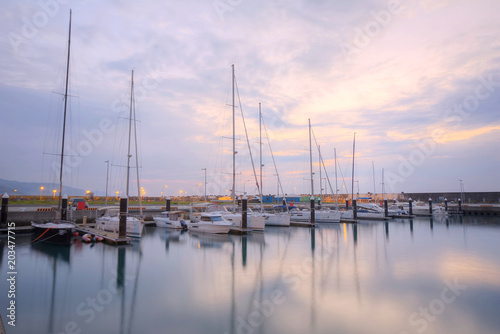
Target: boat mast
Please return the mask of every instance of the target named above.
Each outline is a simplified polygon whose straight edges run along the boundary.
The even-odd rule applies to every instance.
[[[136,167],[137,187],[138,191],[139,203],[139,208],[140,216],[142,219],[143,215],[142,207],[141,190],[140,186],[139,169],[138,155],[137,140],[136,119],[135,106],[135,97],[133,100],[133,107],[134,127],[135,147]]]
[[[338,211],[338,191],[337,174],[337,163],[336,148],[334,148],[334,152],[335,168],[335,180],[336,192],[335,190],[336,198],[336,207]]]
[[[372,161],[373,178],[374,191],[373,193],[374,203],[376,203],[376,191],[375,174],[374,161]]]
[[[235,185],[235,177],[236,173],[235,168],[235,158],[236,154],[235,141],[235,75],[234,64],[232,64],[232,124],[232,129],[233,133],[232,137],[233,141],[233,167],[232,188],[233,208],[233,212],[235,212],[236,206]]]
[[[127,163],[126,184],[126,195],[128,199],[129,197],[129,184],[130,164],[130,160],[131,156],[130,152],[131,140],[131,132],[132,118],[133,98],[133,84],[134,86],[133,75],[134,71],[132,69],[131,74],[131,88],[130,103],[129,124],[129,133],[128,144]]]
[[[70,55],[71,33],[71,20],[72,12],[70,8],[69,32],[68,43],[67,65],[66,70],[66,81],[65,85],[64,104],[64,116],[63,120],[62,143],[61,153],[60,170],[59,189],[58,208],[58,212],[61,212],[62,204],[62,190],[63,168],[64,155],[65,139],[65,129],[66,125],[67,105],[68,95],[69,77]]]
[[[354,168],[355,150],[355,135],[356,133],[354,132],[353,149],[353,153],[352,170],[352,179],[351,196],[351,200],[355,199],[354,198],[353,196],[354,190]]]
[[[320,197],[319,197],[322,201],[322,195],[323,197],[322,190],[323,190],[322,185],[322,159],[321,154],[320,145],[318,145],[318,153],[319,165],[319,169],[320,187]]]
[[[262,117],[261,108],[261,104],[259,101],[259,136],[260,156],[260,202],[261,212],[264,212],[263,205],[263,193],[262,195],[263,189],[263,175],[262,152]]]
[[[308,119],[309,123],[309,137],[310,155],[310,168],[311,186],[311,196],[314,196],[314,191],[313,176],[312,157],[312,153],[311,134],[311,124],[310,119]]]

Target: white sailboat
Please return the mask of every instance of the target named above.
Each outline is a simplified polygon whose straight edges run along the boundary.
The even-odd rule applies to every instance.
[[[131,146],[132,117],[134,117],[135,147],[136,164],[137,174],[137,184],[140,212],[140,216],[142,216],[142,206],[139,182],[137,142],[136,132],[135,109],[133,114],[134,98],[134,80],[133,75],[134,71],[132,69],[131,82],[130,113],[129,118],[129,131],[128,142],[127,165],[126,188],[126,195],[129,199],[130,158],[132,157],[131,152]],[[116,207],[106,207],[101,209],[102,213],[98,213],[96,221],[96,228],[106,231],[118,232],[120,219],[119,214],[119,209]],[[144,223],[143,220],[129,215],[127,207],[126,227],[127,231],[127,236],[137,238],[141,238]]]
[[[341,212],[336,210],[319,210],[315,211],[315,223],[336,223],[340,222]],[[290,211],[290,217],[291,221],[302,222],[309,222],[311,219],[311,210],[301,210],[297,208]],[[311,124],[309,118],[309,129],[310,163],[311,191],[311,195],[314,196],[314,185],[312,165],[312,153],[311,130]]]

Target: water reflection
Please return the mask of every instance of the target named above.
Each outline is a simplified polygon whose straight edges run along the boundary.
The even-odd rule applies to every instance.
[[[442,291],[453,282],[467,286],[453,303],[445,304],[446,310],[427,323],[426,333],[498,333],[500,320],[492,313],[500,307],[500,267],[499,254],[500,222],[497,218],[451,216],[443,219],[433,218],[396,219],[386,222],[365,222],[358,224],[326,224],[313,229],[274,227],[245,236],[199,234],[148,227],[143,239],[127,246],[115,247],[99,243],[94,245],[76,243],[67,249],[48,245],[30,245],[29,237],[17,239],[19,324],[8,333],[65,332],[69,323],[82,333],[133,333],[144,332],[227,333],[417,333],[421,328],[408,320],[417,311],[416,320],[423,321],[417,313],[420,308],[438,305]],[[5,239],[0,239],[3,257],[0,270],[7,273]],[[8,302],[5,294],[0,294],[0,301],[4,306]],[[0,282],[0,291],[7,291],[6,282]]]

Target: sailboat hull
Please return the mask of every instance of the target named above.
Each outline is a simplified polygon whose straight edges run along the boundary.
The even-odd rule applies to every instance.
[[[46,223],[36,223],[32,222],[33,231],[32,236],[32,243],[44,242],[56,245],[60,245],[64,246],[71,245],[72,239],[72,233],[75,226],[69,222],[54,223],[56,222]]]

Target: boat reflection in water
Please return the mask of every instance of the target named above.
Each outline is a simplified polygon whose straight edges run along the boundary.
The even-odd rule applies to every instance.
[[[130,245],[117,247],[97,242],[93,247],[75,241],[71,247],[55,251],[45,245],[31,245],[29,235],[15,240],[18,257],[18,288],[16,295],[18,322],[13,333],[64,332],[67,323],[83,333],[136,333],[140,332],[229,333],[418,333],[426,320],[426,333],[441,334],[498,333],[500,321],[492,310],[497,310],[500,297],[500,264],[497,259],[500,248],[500,223],[497,217],[449,217],[444,220],[426,217],[354,224],[330,224],[312,228],[266,227],[265,232],[241,236],[185,232],[153,227],[145,229],[143,237]],[[453,303],[444,303],[445,311],[428,321],[418,313],[419,308],[434,309],[444,290],[446,299],[454,298]],[[3,255],[0,270],[7,272],[6,238],[0,238]],[[7,305],[7,294],[0,294],[0,303]],[[8,290],[5,282],[0,282],[0,289]],[[24,321],[26,314],[34,321]]]

